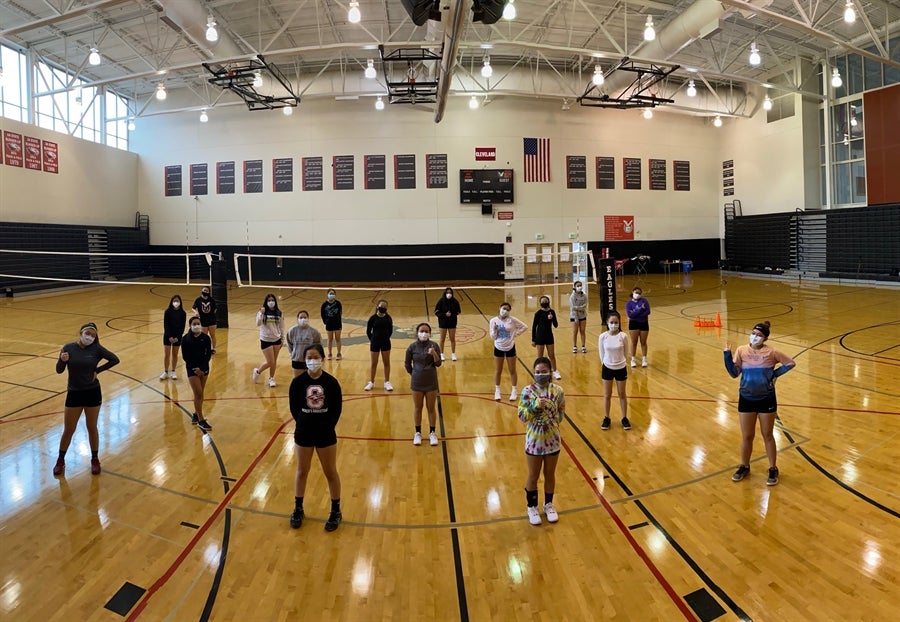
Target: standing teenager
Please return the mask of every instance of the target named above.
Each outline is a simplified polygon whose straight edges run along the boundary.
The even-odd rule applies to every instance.
[[[545,348],[547,352],[547,357],[550,361],[552,366],[552,374],[554,379],[562,378],[557,367],[553,331],[558,325],[557,314],[550,306],[550,298],[544,294],[539,301],[540,307],[534,315],[532,329],[532,345],[536,347],[538,357],[543,357]]]
[[[573,286],[573,290],[569,298],[570,314],[570,322],[572,323],[573,353],[577,352],[578,335],[581,339],[581,346],[582,353],[586,353],[586,345],[585,341],[586,337],[587,308],[588,300],[587,296],[583,290],[583,283],[580,281],[576,281]]]
[[[176,294],[171,297],[170,302],[164,313],[164,333],[163,337],[164,353],[164,372],[159,376],[159,380],[177,379],[176,370],[181,339],[185,329],[186,319],[186,313],[182,306],[182,300],[180,295]]]
[[[649,323],[648,319],[651,312],[649,302],[644,298],[640,287],[634,287],[632,294],[632,299],[626,303],[626,314],[629,319],[628,329],[631,342],[631,368],[636,367],[636,358],[638,342],[641,346],[642,356],[642,367],[648,367],[648,359],[647,340],[649,332]]]
[[[512,385],[509,401],[513,401],[518,398],[517,387],[517,379],[515,337],[527,331],[527,327],[524,323],[510,315],[512,305],[508,302],[503,302],[500,307],[498,315],[489,321],[489,333],[494,342],[494,376],[495,390],[494,399],[500,402],[501,396],[500,381],[505,360],[508,369]]]
[[[212,354],[216,354],[216,337],[217,319],[216,315],[217,309],[216,301],[211,296],[210,289],[208,286],[204,286],[199,297],[195,299],[192,309],[193,314],[200,318],[203,333],[209,335],[212,346]]]
[[[194,410],[192,414],[192,424],[196,425],[205,432],[211,431],[212,427],[205,418],[203,407],[205,387],[210,372],[211,344],[210,337],[202,332],[201,320],[197,317],[192,317],[190,321],[190,329],[182,339],[182,356],[184,360],[189,383],[193,394]]]
[[[627,397],[626,392],[627,370],[628,335],[621,330],[621,320],[618,312],[612,311],[607,318],[607,324],[608,330],[601,334],[598,341],[599,354],[602,365],[601,375],[604,392],[604,418],[601,425],[601,430],[608,430],[611,424],[610,415],[612,388],[613,380],[615,383],[622,417],[621,422],[624,430],[631,430],[631,425],[627,415]]]
[[[446,337],[449,335],[451,347],[451,360],[456,362],[456,337],[457,319],[461,312],[461,307],[451,287],[447,287],[444,291],[442,297],[437,300],[434,311],[437,318],[440,332],[440,344],[441,360],[445,360],[444,350]]]
[[[326,294],[326,301],[322,303],[320,311],[322,320],[327,334],[328,356],[328,360],[332,359],[333,344],[336,344],[337,352],[337,360],[342,360],[341,345],[342,319],[342,304],[336,297],[335,289],[329,288]]]
[[[270,293],[266,295],[263,305],[259,309],[256,316],[256,325],[259,326],[260,346],[264,356],[264,362],[258,367],[253,369],[252,378],[254,384],[263,372],[268,370],[268,387],[276,387],[275,372],[278,356],[283,344],[285,328],[283,315],[278,306],[276,295]]]
[[[427,407],[429,424],[429,441],[431,446],[438,446],[438,438],[436,432],[436,399],[438,392],[438,377],[436,368],[441,366],[443,358],[439,346],[431,340],[431,326],[427,323],[420,323],[416,328],[417,339],[408,346],[405,357],[405,369],[411,375],[410,385],[414,406],[414,425],[415,429],[413,441],[413,445],[421,445],[422,439],[421,428],[423,404]]]
[[[391,366],[390,360],[391,338],[393,331],[393,324],[391,316],[387,313],[388,307],[386,300],[381,299],[376,303],[376,312],[368,320],[366,334],[370,342],[370,371],[369,380],[363,390],[368,391],[374,389],[374,382],[379,356],[383,359],[384,370],[384,388],[387,392],[393,390],[390,380]]]
[[[315,343],[321,344],[321,335],[318,330],[313,327],[309,324],[309,313],[305,310],[300,310],[297,315],[297,324],[289,329],[287,333],[286,342],[291,358],[294,378],[304,372],[306,368],[305,363],[304,353],[307,347]]]

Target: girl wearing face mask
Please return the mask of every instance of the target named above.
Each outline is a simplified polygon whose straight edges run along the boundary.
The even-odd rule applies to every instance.
[[[208,286],[204,286],[201,291],[201,295],[195,299],[192,309],[192,313],[200,318],[201,322],[202,332],[210,337],[212,348],[211,353],[216,354],[216,333],[217,321],[216,316],[217,306],[215,301],[211,296],[211,291]]]
[[[577,342],[580,333],[582,348],[582,353],[586,353],[586,347],[585,343],[586,335],[587,305],[588,301],[587,296],[583,290],[583,285],[581,281],[575,281],[572,293],[569,300],[570,312],[570,319],[573,329],[572,333],[573,337],[573,353],[577,353]]]
[[[459,303],[455,296],[451,287],[447,287],[444,291],[443,295],[437,300],[434,311],[437,318],[440,332],[440,344],[441,360],[445,360],[444,349],[446,336],[449,334],[451,347],[451,360],[456,362],[457,358],[455,350],[456,346],[456,341],[455,337],[457,324],[457,318],[461,312],[461,308]]]
[[[287,333],[286,342],[290,352],[294,377],[298,376],[306,370],[304,352],[309,345],[316,344],[321,344],[321,336],[318,330],[313,327],[309,324],[309,313],[305,310],[300,310],[297,315],[297,324],[289,329]]]
[[[305,349],[304,356],[307,372],[295,377],[292,381],[289,390],[290,411],[296,423],[294,436],[297,467],[295,478],[295,506],[290,518],[290,526],[295,529],[301,527],[305,515],[303,504],[313,453],[317,455],[327,480],[331,498],[331,509],[324,527],[327,532],[336,531],[342,519],[340,503],[341,483],[336,466],[337,440],[335,429],[342,412],[342,393],[340,384],[334,377],[322,370],[324,350],[321,344],[312,344]]]
[[[341,302],[336,299],[335,289],[329,288],[326,295],[326,300],[321,306],[321,317],[327,334],[328,346],[328,360],[332,360],[332,346],[336,343],[337,353],[337,360],[342,360],[341,345],[342,317],[342,307]]]
[[[441,350],[435,342],[431,341],[431,326],[426,323],[421,323],[416,327],[417,339],[408,346],[405,357],[405,369],[411,376],[410,386],[414,404],[414,423],[415,429],[413,444],[417,446],[422,444],[421,428],[423,403],[427,406],[430,431],[429,436],[430,446],[438,446],[438,438],[436,434],[436,399],[438,392],[438,378],[436,368],[442,365]]]
[[[733,378],[741,376],[738,407],[742,434],[740,457],[742,461],[731,479],[737,483],[749,475],[749,466],[757,419],[764,442],[769,464],[767,485],[772,486],[778,484],[779,474],[776,464],[777,450],[773,432],[777,409],[775,380],[795,367],[795,362],[788,356],[768,346],[766,342],[770,334],[770,322],[765,321],[754,326],[749,337],[749,345],[739,346],[732,356],[730,343],[725,344],[724,361],[726,369]]]
[[[600,335],[598,345],[600,358],[602,363],[601,377],[603,382],[604,396],[604,418],[601,425],[601,430],[608,430],[611,424],[610,413],[612,390],[612,384],[615,380],[622,417],[621,422],[624,430],[631,430],[631,425],[627,415],[627,398],[626,391],[627,369],[628,335],[621,330],[621,320],[618,312],[612,311],[607,318],[607,324],[608,330]]]
[[[269,370],[268,387],[276,387],[276,382],[274,376],[278,355],[283,343],[285,328],[283,315],[278,306],[277,299],[274,294],[267,294],[263,304],[257,312],[256,323],[260,328],[260,346],[264,356],[264,362],[258,367],[253,370],[252,377],[253,383],[257,381],[262,372]]]
[[[391,316],[387,312],[387,302],[382,299],[376,303],[376,312],[368,320],[366,334],[370,342],[370,378],[363,390],[368,391],[374,389],[374,380],[380,354],[384,365],[384,388],[387,392],[393,390],[390,380],[391,366],[390,362],[391,336],[393,332],[393,324]]]
[[[191,317],[189,330],[182,339],[182,357],[185,363],[189,383],[193,394],[194,410],[191,417],[192,423],[205,432],[211,431],[212,427],[205,418],[203,408],[205,386],[209,375],[212,350],[210,337],[202,332],[201,320],[197,317]]]
[[[64,429],[60,439],[58,459],[53,469],[53,475],[58,476],[63,475],[65,470],[65,457],[82,412],[84,412],[91,451],[91,473],[97,476],[101,471],[100,462],[98,457],[99,443],[98,420],[102,399],[101,387],[97,375],[121,362],[116,355],[99,344],[96,324],[89,322],[80,327],[80,335],[77,341],[65,344],[61,349],[56,366],[56,371],[59,375],[68,368],[67,392],[64,413]],[[100,360],[105,360],[105,364],[99,365]]]
[[[186,313],[182,306],[182,301],[180,295],[176,294],[171,297],[170,302],[164,313],[164,334],[163,338],[164,352],[164,372],[159,376],[159,380],[177,379],[175,368],[177,364],[180,345],[186,322]]]
[[[538,507],[538,494],[537,485],[542,468],[544,475],[545,490],[544,499],[544,513],[549,523],[556,523],[559,518],[553,503],[555,488],[555,473],[561,448],[560,425],[565,415],[565,397],[562,387],[551,382],[551,374],[552,364],[547,357],[538,357],[534,364],[534,383],[523,389],[518,408],[518,418],[526,424],[525,443],[525,450],[528,473],[525,485],[528,518],[531,524],[536,526],[541,525],[542,521]]]
[[[494,342],[494,357],[495,367],[494,376],[495,390],[494,399],[499,402],[501,398],[500,382],[505,360],[512,383],[512,387],[509,400],[514,401],[518,398],[517,389],[517,380],[515,338],[519,335],[527,331],[527,327],[524,323],[510,315],[511,307],[510,302],[503,302],[500,307],[498,316],[491,319],[489,323],[489,333]]]
[[[628,329],[631,342],[631,359],[630,363],[632,368],[636,367],[636,357],[638,341],[641,345],[642,357],[642,367],[648,367],[647,351],[647,339],[649,332],[649,324],[648,319],[651,312],[649,303],[642,295],[641,287],[634,287],[632,294],[632,299],[626,303],[626,314],[629,319]]]
[[[532,345],[536,347],[538,357],[543,357],[545,347],[552,366],[552,374],[554,379],[560,379],[561,376],[557,369],[556,363],[554,339],[553,334],[553,328],[558,327],[558,322],[556,313],[550,306],[550,298],[545,295],[540,297],[539,303],[540,307],[536,312],[533,319],[532,332]]]

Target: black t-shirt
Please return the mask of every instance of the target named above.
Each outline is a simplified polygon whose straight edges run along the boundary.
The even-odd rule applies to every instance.
[[[342,412],[342,393],[340,385],[336,378],[324,371],[318,378],[312,378],[307,372],[294,378],[289,389],[289,403],[292,416],[296,422],[296,437],[320,437],[334,434],[334,430]]]
[[[216,313],[216,302],[211,296],[204,299],[202,296],[195,299],[193,306],[197,311],[201,318],[208,319],[215,319]]]
[[[210,337],[202,332],[196,335],[189,331],[182,337],[181,352],[186,368],[190,369],[199,368],[205,372],[209,372],[209,364],[211,356],[211,341]]]
[[[181,336],[185,329],[186,319],[186,311],[182,308],[175,309],[170,306],[164,311],[164,336],[169,337],[176,337]]]

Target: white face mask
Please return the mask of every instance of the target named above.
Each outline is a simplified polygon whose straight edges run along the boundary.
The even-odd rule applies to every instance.
[[[505,308],[501,308],[499,311],[499,315],[502,319],[503,318],[507,317],[509,314],[509,310]]]
[[[619,330],[620,324],[618,323],[608,322],[608,327],[610,331],[615,332]]]
[[[180,308],[181,304],[182,303],[176,300],[177,301],[172,301],[172,306],[175,310],[176,309]]]
[[[447,299],[451,299],[453,296],[453,294],[451,293],[446,293],[445,296]]]
[[[634,300],[636,300],[640,299],[641,295],[642,294],[637,293],[633,293],[632,297],[633,297]]]
[[[191,325],[190,329],[193,334],[197,334],[201,333],[203,327],[199,324],[196,325]]]
[[[309,371],[314,372],[318,371],[322,366],[322,359],[306,359],[305,362],[306,366]]]
[[[269,309],[274,309],[276,304],[276,301],[272,300],[268,300],[266,304]]]
[[[427,332],[421,331],[419,332],[418,333],[418,337],[419,341],[423,341],[424,342],[429,340],[431,335]]]
[[[96,338],[87,333],[82,333],[80,339],[81,343],[86,346],[93,344]]]
[[[576,286],[575,289],[576,292],[581,292],[583,288],[581,287],[583,286]]]
[[[302,318],[298,318],[297,322],[300,327],[305,327],[307,326],[309,321],[308,318],[306,318],[300,317]]]
[[[763,337],[760,336],[755,334],[750,334],[749,339],[750,344],[753,346],[761,345],[763,342]]]
[[[333,300],[335,298],[335,294],[333,293],[330,293],[326,295],[329,300]]]

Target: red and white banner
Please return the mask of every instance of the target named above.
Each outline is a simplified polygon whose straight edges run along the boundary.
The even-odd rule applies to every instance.
[[[514,220],[514,212],[510,211],[497,211],[497,220]]]
[[[57,143],[44,140],[43,143],[43,171],[51,173],[59,173],[58,162],[58,147]]]
[[[18,167],[22,167],[24,161],[23,156],[22,135],[15,132],[3,131],[3,148],[5,156],[5,161],[6,165]]]
[[[41,143],[40,139],[28,136],[24,136],[24,146],[25,168],[27,169],[40,171],[42,167]]]
[[[619,240],[634,240],[634,216],[610,215],[605,215],[604,220],[605,232],[604,239],[608,241]]]
[[[475,161],[496,161],[496,147],[475,147]]]

